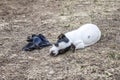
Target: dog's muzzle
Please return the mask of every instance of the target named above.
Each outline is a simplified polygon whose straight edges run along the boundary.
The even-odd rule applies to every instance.
[[[54,51],[51,51],[50,54],[50,56],[57,56],[56,52],[55,54]]]

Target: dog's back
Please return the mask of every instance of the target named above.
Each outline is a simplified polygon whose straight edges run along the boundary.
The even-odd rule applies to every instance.
[[[100,38],[101,36],[101,32],[97,26],[93,24],[86,24],[84,25],[83,25],[79,28],[70,32],[69,32],[65,34],[68,39],[74,44],[74,43],[79,41],[80,39],[84,44],[84,46],[88,46],[93,44],[97,42]]]
[[[97,26],[93,24],[86,24],[82,26],[78,29],[80,32],[80,37],[83,41],[85,45],[86,46],[87,46],[91,45],[95,43],[99,40],[101,36],[101,32]]]

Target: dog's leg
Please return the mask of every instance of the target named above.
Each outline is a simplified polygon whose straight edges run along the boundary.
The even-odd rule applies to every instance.
[[[74,43],[75,47],[75,49],[80,49],[85,47],[84,43],[82,43],[84,42],[80,40],[78,41],[77,41]]]
[[[85,43],[79,43],[78,46],[77,44],[75,49],[80,49],[85,47],[84,44]]]
[[[71,49],[73,53],[75,52],[75,48],[76,48],[74,44],[71,44]]]

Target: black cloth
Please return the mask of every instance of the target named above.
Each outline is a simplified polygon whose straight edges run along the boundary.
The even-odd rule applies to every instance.
[[[36,49],[40,49],[51,45],[51,44],[46,38],[44,35],[40,34],[39,35],[33,34],[32,36],[28,36],[27,39],[28,44],[23,47],[22,50],[25,51],[31,51]]]

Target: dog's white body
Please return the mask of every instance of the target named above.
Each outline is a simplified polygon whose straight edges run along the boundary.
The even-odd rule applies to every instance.
[[[61,49],[65,49],[66,48],[72,44],[75,46],[75,49],[85,48],[87,46],[93,45],[95,43],[99,40],[101,36],[101,32],[97,26],[93,24],[86,24],[77,29],[69,32],[65,33],[65,35],[69,40],[68,44],[67,42],[66,44],[64,41],[59,43],[59,46],[58,47],[54,45],[52,47],[50,50],[50,54],[51,52],[54,53],[54,55],[57,55],[59,50]]]
[[[101,32],[97,26],[93,24],[86,24],[82,26],[76,30],[74,30],[65,34],[65,35],[70,41],[72,43],[75,45],[76,49],[83,48],[87,46],[89,46],[95,43],[99,40],[101,36]]]

